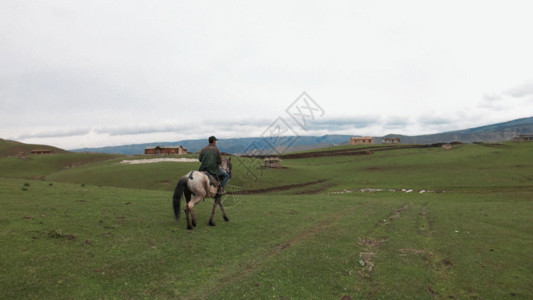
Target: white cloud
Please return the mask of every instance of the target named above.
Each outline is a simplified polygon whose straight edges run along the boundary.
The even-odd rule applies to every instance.
[[[394,116],[394,115],[386,118],[385,122],[383,125],[384,128],[388,130],[398,129],[405,128],[413,124],[409,118],[408,117],[398,116]]]
[[[513,110],[513,108],[517,111],[528,111],[528,108],[533,108],[533,82],[527,82],[520,84],[496,93],[485,93],[482,100],[477,107],[500,112]],[[526,114],[525,117],[531,116]]]
[[[511,96],[515,98],[520,98],[524,97],[531,96],[533,95],[533,81],[531,82],[527,82],[512,88],[502,93]]]
[[[84,136],[90,133],[89,129],[80,128],[76,129],[54,130],[37,132],[30,134],[24,134],[17,137],[16,139],[24,140],[31,139],[37,139],[56,138],[73,137],[80,136]]]

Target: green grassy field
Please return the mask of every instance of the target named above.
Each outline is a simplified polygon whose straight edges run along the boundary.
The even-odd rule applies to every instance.
[[[259,160],[234,158],[235,176],[229,184],[252,193],[228,195],[224,200],[231,222],[225,223],[218,211],[216,228],[207,225],[213,202],[210,198],[196,206],[200,225],[193,231],[186,230],[185,221],[175,222],[171,206],[172,191],[178,177],[197,167],[198,163],[163,163],[139,165],[119,164],[123,159],[139,159],[133,157],[63,154],[24,161],[12,158],[0,158],[0,271],[0,289],[5,299],[93,299],[98,298],[145,299],[339,299],[346,295],[356,299],[529,299],[533,297],[533,154],[533,144],[508,144],[500,145],[460,145],[450,149],[434,148],[381,151],[368,155],[283,160],[284,169],[261,169]],[[361,189],[383,190],[361,193]],[[266,188],[266,193],[252,194]]]

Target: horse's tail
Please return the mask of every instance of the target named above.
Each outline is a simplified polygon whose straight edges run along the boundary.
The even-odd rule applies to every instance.
[[[173,205],[174,213],[176,220],[180,219],[181,208],[180,210],[182,196],[184,192],[187,187],[188,178],[184,176],[184,177],[180,178],[176,187],[175,190],[173,197]]]

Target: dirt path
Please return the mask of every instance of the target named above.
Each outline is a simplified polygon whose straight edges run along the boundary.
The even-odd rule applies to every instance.
[[[372,154],[377,151],[387,151],[404,149],[423,148],[441,147],[446,143],[435,143],[437,144],[417,145],[405,145],[385,146],[381,146],[369,147],[361,149],[361,148],[348,149],[334,150],[318,151],[314,152],[285,154],[280,156],[283,159],[292,159],[311,158],[331,156],[339,156],[362,155],[367,155]]]
[[[248,195],[251,194],[259,194],[271,192],[276,191],[285,191],[302,187],[318,184],[325,182],[328,179],[320,179],[320,180],[309,182],[298,184],[289,185],[272,187],[268,188],[253,190],[244,191],[240,192],[240,193]]]

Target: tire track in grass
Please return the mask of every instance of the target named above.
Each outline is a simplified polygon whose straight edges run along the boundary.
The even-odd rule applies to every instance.
[[[432,225],[429,219],[430,213],[428,209],[429,202],[424,204],[419,213],[418,226],[417,230],[419,235],[422,237],[423,253],[427,254],[428,258],[426,262],[427,267],[431,272],[434,278],[434,282],[428,286],[428,291],[432,296],[442,298],[442,297],[455,298],[454,294],[445,295],[445,285],[451,278],[450,269],[453,264],[451,260],[440,253],[431,245],[434,243],[434,237],[432,231]]]
[[[446,282],[450,281],[450,269],[452,265],[452,261],[441,253],[437,251],[433,245],[435,242],[430,217],[431,213],[428,209],[429,203],[427,202],[422,204],[419,212],[416,216],[415,224],[416,228],[416,233],[419,238],[421,248],[406,248],[396,250],[399,256],[418,256],[422,255],[422,259],[425,261],[425,265],[431,278],[431,282],[427,287],[427,291],[431,297],[442,298],[456,298],[453,294],[446,293],[445,290]]]
[[[428,207],[429,203],[423,203],[414,221],[416,228],[416,233],[420,239],[420,247],[409,247],[395,250],[398,256],[422,256],[425,261],[425,265],[431,277],[431,282],[427,287],[427,291],[430,297],[455,297],[446,290],[446,283],[451,278],[450,269],[452,266],[452,261],[437,251],[433,246],[434,240]],[[361,269],[359,273],[361,279],[365,278],[370,280],[361,280],[355,283],[358,290],[367,289],[369,295],[375,295],[383,287],[372,279],[372,271],[380,266],[373,262],[373,257],[376,256],[382,246],[386,244],[388,240],[385,233],[385,229],[389,229],[394,222],[401,217],[405,211],[413,208],[409,205],[406,204],[394,210],[385,218],[379,220],[373,230],[367,236],[360,239],[360,243],[363,247],[363,251],[360,254],[361,262]],[[368,285],[367,287],[363,286],[358,286],[358,284]]]
[[[363,251],[359,253],[360,260],[359,263],[361,268],[359,273],[361,277],[370,278],[375,265],[373,261],[373,258],[377,253],[382,245],[386,243],[387,239],[382,231],[384,231],[384,226],[388,226],[397,219],[401,217],[402,213],[409,208],[409,204],[404,204],[400,207],[395,209],[384,218],[382,218],[377,222],[372,231],[368,233],[366,237],[360,238],[359,244],[363,247]]]
[[[302,243],[313,238],[317,234],[329,229],[332,225],[357,209],[364,207],[369,205],[365,204],[363,205],[357,205],[349,208],[329,215],[323,220],[314,225],[303,230],[294,235],[294,237],[276,246],[276,247],[262,255],[260,260],[249,264],[244,270],[227,274],[219,279],[219,284],[208,290],[205,294],[207,296],[201,298],[212,296],[226,287],[230,285],[243,280],[262,267],[262,265],[273,257],[281,253],[296,244]],[[194,298],[199,298],[198,294],[191,297]]]
[[[373,280],[372,275],[374,270],[379,269],[379,265],[374,262],[373,259],[388,241],[386,231],[391,229],[391,226],[408,210],[415,209],[412,205],[405,203],[395,209],[384,218],[380,218],[372,230],[366,236],[361,238],[359,243],[363,248],[359,255],[360,259],[360,270],[358,279],[354,284],[356,290],[370,297],[378,297],[380,292],[384,287],[381,282]],[[402,249],[395,250],[399,256],[423,255],[426,260],[426,268],[430,271],[431,277],[436,284],[430,284],[427,288],[428,297],[437,298],[447,297],[448,293],[443,292],[444,288],[440,282],[444,283],[450,278],[449,269],[451,265],[450,260],[443,257],[443,255],[435,251],[432,247],[433,242],[432,225],[429,218],[430,214],[428,207],[429,203],[424,203],[415,218],[416,234],[421,237],[421,244],[422,248],[415,248],[411,247]]]

